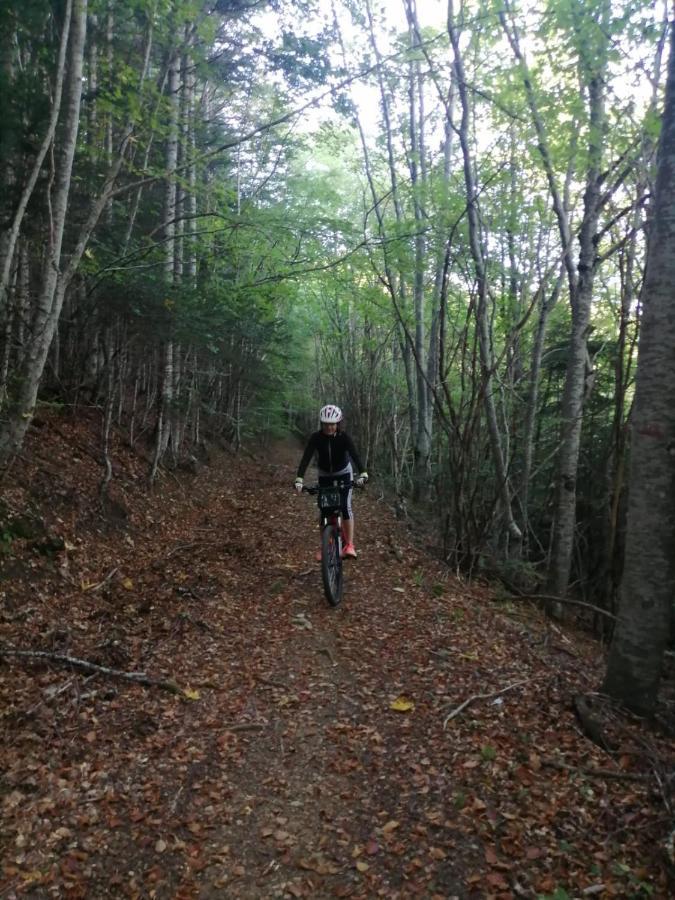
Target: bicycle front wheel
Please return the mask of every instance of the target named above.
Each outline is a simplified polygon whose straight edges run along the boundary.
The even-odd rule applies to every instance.
[[[330,606],[336,606],[341,602],[343,589],[342,574],[342,566],[337,529],[332,525],[327,525],[322,531],[322,576],[325,594]]]

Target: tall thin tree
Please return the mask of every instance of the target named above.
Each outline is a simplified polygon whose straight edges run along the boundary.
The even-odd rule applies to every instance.
[[[656,704],[675,591],[675,376],[675,314],[673,304],[673,285],[675,281],[675,26],[671,24],[671,47],[658,158],[654,204],[646,271],[633,417],[628,519],[624,573],[620,596],[619,615],[608,661],[604,690],[639,713],[651,713]]]

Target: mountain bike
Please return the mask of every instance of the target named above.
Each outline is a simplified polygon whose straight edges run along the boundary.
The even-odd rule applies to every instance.
[[[337,606],[341,602],[343,594],[342,549],[343,544],[342,517],[342,495],[356,485],[355,481],[343,482],[336,480],[329,486],[320,485],[303,486],[303,492],[313,495],[318,495],[318,504],[321,516],[321,569],[325,596],[330,606]]]

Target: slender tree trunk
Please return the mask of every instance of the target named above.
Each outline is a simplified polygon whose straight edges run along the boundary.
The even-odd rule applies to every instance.
[[[169,104],[169,119],[166,152],[167,177],[164,196],[164,227],[163,231],[165,256],[164,263],[164,275],[167,286],[173,285],[175,277],[176,241],[176,212],[177,190],[175,173],[177,165],[179,136],[179,71],[180,61],[176,52],[172,50],[172,56],[169,62],[167,89]],[[149,476],[150,484],[154,482],[161,461],[168,447],[171,436],[172,412],[174,397],[174,346],[170,336],[165,342],[162,349],[162,374],[156,434],[155,450]]]
[[[173,402],[171,432],[171,447],[174,464],[179,461],[184,429],[184,412],[181,406],[181,393],[183,381],[183,356],[180,344],[176,344],[174,348],[173,393]]]
[[[89,17],[88,33],[89,37],[88,42],[87,62],[88,100],[85,106],[87,111],[86,122],[86,140],[94,157],[98,156],[100,146],[97,133],[98,119],[98,96],[99,56],[98,35],[97,31],[98,21],[96,14],[92,13]]]
[[[497,485],[497,490],[509,534],[512,540],[520,542],[522,536],[513,514],[511,492],[497,418],[497,412],[493,390],[493,378],[492,343],[487,309],[488,297],[487,275],[480,237],[480,226],[477,208],[477,195],[474,180],[472,159],[468,141],[470,105],[460,46],[459,33],[455,23],[453,0],[448,1],[448,31],[454,55],[453,69],[461,106],[461,121],[459,127],[459,142],[462,149],[470,248],[477,278],[478,298],[476,317],[483,382],[484,406]]]
[[[133,231],[141,200],[143,193],[143,188],[141,184],[136,190],[131,202],[125,234],[122,244],[122,256],[126,253]],[[153,22],[151,17],[148,23],[143,69],[141,80],[142,84],[147,74],[149,69],[151,54],[154,38]],[[153,144],[153,136],[151,135],[146,145],[143,162],[141,168],[142,171],[147,171]]]
[[[10,290],[8,294],[8,301],[5,305],[4,312],[2,347],[0,354],[0,411],[4,405],[7,394],[8,378],[12,353],[13,334],[15,329],[16,312],[18,303],[17,290],[19,279],[19,267],[17,259],[17,264],[14,268]]]
[[[413,301],[415,329],[414,336],[416,365],[416,397],[417,419],[414,437],[413,488],[413,499],[419,501],[427,495],[429,486],[432,427],[432,409],[429,386],[427,382],[426,340],[425,277],[427,246],[425,235],[425,216],[422,203],[426,185],[426,155],[424,123],[423,82],[418,59],[409,63],[409,118],[410,144],[409,165],[413,198],[414,219],[415,223]],[[406,10],[409,21],[409,40],[412,48],[416,43],[416,13],[414,0],[406,0]]]
[[[107,77],[111,83],[115,76],[114,69],[114,0],[109,0],[106,16],[106,57]],[[105,156],[108,167],[113,166],[114,150],[113,117],[111,112],[106,115],[105,128]],[[112,226],[114,214],[112,198],[106,203],[105,214],[105,221]],[[142,80],[145,73],[145,65],[140,79]]]
[[[104,337],[106,376],[106,392],[101,437],[101,450],[104,473],[99,486],[99,497],[102,503],[107,499],[109,485],[113,475],[112,461],[110,455],[110,436],[112,423],[115,393],[114,350],[114,344],[112,336],[112,329],[108,329],[108,333]]]
[[[0,430],[0,465],[6,465],[11,457],[20,447],[34,411],[38,390],[49,348],[57,326],[63,297],[55,294],[61,262],[62,242],[71,184],[71,176],[78,134],[82,88],[83,63],[87,15],[87,0],[73,0],[72,21],[69,48],[69,67],[65,88],[65,110],[61,149],[55,174],[54,195],[52,201],[52,228],[46,253],[36,313],[32,325],[32,333],[27,346],[24,362],[19,372],[17,391],[7,410],[7,417]]]
[[[26,239],[22,238],[19,242],[18,249],[18,269],[15,299],[16,324],[15,337],[15,351],[14,355],[16,368],[21,367],[25,354],[25,345],[26,327],[29,320],[30,308],[30,258],[29,247]]]
[[[407,286],[404,274],[400,266],[392,262],[386,246],[386,231],[380,205],[380,200],[374,187],[373,178],[368,177],[381,236],[385,241],[384,254],[384,262],[387,284],[399,323],[399,329],[403,343],[403,358],[406,369],[406,378],[411,434],[416,435],[418,431],[417,379],[414,367],[418,361],[413,358],[414,340],[409,333],[408,325],[405,318],[408,304]],[[390,106],[383,74],[381,53],[378,47],[371,5],[371,0],[365,0],[371,46],[378,64],[377,75],[387,152],[388,171],[395,214],[397,224],[401,225],[405,219],[400,197],[398,172],[396,164]],[[362,130],[359,122],[359,127],[365,158],[368,155]]]
[[[187,118],[186,153],[188,162],[187,177],[188,184],[186,209],[187,215],[187,220],[185,224],[186,260],[185,273],[190,285],[196,287],[197,269],[197,262],[196,247],[192,235],[196,228],[197,202],[197,173],[195,161],[196,149],[195,123],[196,119],[196,82],[194,68],[189,57],[186,75],[186,96]]]
[[[35,159],[9,228],[0,238],[0,309],[4,304],[16,245],[25,213],[40,173],[44,160],[53,141],[60,113],[65,78],[66,58],[66,51],[70,37],[71,22],[73,15],[73,0],[66,0],[65,10],[58,55],[53,98],[48,127]],[[82,73],[82,58],[77,62],[73,57],[73,53],[77,53],[77,48],[80,38],[79,34],[73,36],[70,49],[71,59],[71,70],[68,77],[70,87],[73,87],[73,70],[79,65],[80,78]],[[75,15],[79,16],[82,2],[84,2],[86,17],[86,0],[75,0]],[[70,109],[67,114],[69,124],[72,128],[72,121],[69,116]],[[82,36],[82,48],[84,45],[84,36]],[[68,145],[68,136],[64,148]],[[58,223],[54,224],[58,232]],[[81,83],[79,87],[81,97]]]
[[[522,468],[519,492],[524,538],[526,542],[529,528],[529,492],[533,463],[535,443],[535,429],[539,404],[539,386],[546,334],[549,316],[558,299],[562,286],[564,274],[561,270],[550,295],[546,295],[545,286],[542,284],[540,310],[531,353],[528,392],[524,416],[523,432],[522,436],[523,448]]]
[[[597,262],[595,237],[597,233],[601,200],[600,179],[606,123],[604,103],[606,74],[606,63],[603,59],[593,63],[598,66],[588,82],[590,120],[587,175],[584,197],[584,210],[579,237],[580,248],[578,265],[579,275],[575,294],[572,299],[572,327],[569,343],[567,367],[561,409],[562,426],[558,461],[557,504],[551,562],[548,579],[548,593],[554,596],[565,596],[569,582],[576,527],[576,488],[584,403],[586,397],[587,377],[590,373],[587,343],[590,326],[592,298]],[[553,606],[550,611],[559,617],[562,611]]]
[[[653,219],[650,235],[644,294],[644,309],[640,336],[635,401],[633,414],[628,521],[624,572],[621,590],[619,612],[603,688],[608,693],[639,713],[650,714],[656,706],[664,652],[669,635],[675,586],[675,467],[673,460],[675,449],[675,317],[673,313],[673,285],[675,281],[675,25],[671,25],[671,47],[662,130],[660,139]]]
[[[575,267],[572,249],[572,237],[569,217],[564,200],[564,195],[560,188],[556,177],[550,152],[548,138],[540,112],[527,62],[521,50],[518,31],[515,20],[509,23],[504,13],[500,12],[499,17],[506,35],[522,73],[523,83],[532,121],[537,137],[537,145],[546,177],[558,226],[561,242],[564,264],[568,280],[570,297],[575,297],[577,289],[577,271]],[[510,14],[509,0],[504,0],[504,7]]]

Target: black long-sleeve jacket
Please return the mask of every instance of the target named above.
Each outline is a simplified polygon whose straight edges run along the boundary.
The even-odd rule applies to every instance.
[[[351,459],[356,467],[356,473],[364,472],[364,467],[354,446],[352,439],[344,432],[337,432],[331,435],[327,435],[322,431],[317,431],[310,436],[298,468],[297,476],[302,478],[314,453],[317,452],[319,469],[328,473],[332,473],[344,470]]]

